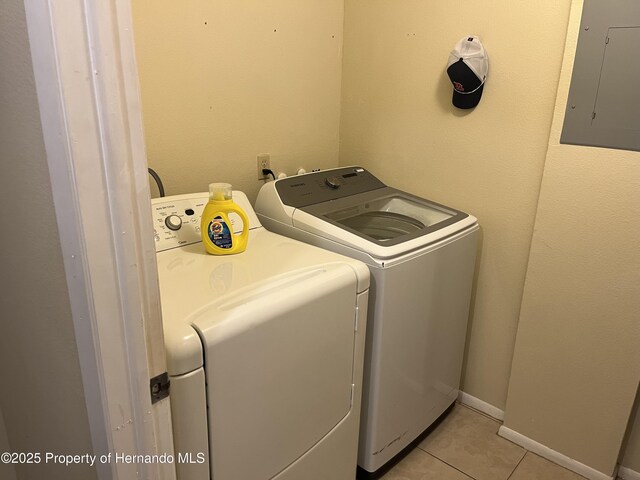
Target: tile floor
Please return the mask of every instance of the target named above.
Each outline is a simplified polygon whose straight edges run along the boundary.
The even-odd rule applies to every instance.
[[[464,405],[456,404],[452,411],[430,435],[414,450],[383,477],[382,480],[585,480],[583,477],[552,463],[497,435],[501,423]]]

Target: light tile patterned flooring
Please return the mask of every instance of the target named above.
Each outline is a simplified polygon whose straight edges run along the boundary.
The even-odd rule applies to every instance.
[[[385,480],[585,480],[583,477],[552,463],[497,435],[501,423],[483,414],[457,403],[452,411],[428,437],[414,450],[391,470],[380,479]]]

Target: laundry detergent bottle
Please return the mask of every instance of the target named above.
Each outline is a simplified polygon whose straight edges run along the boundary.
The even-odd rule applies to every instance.
[[[218,255],[234,254],[242,252],[246,249],[249,232],[249,221],[245,212],[232,200],[232,186],[227,183],[211,183],[209,187],[209,201],[205,207],[201,219],[201,237],[206,250],[209,254]],[[229,216],[232,212],[237,214],[243,222],[243,229],[241,233],[235,235],[233,226]]]

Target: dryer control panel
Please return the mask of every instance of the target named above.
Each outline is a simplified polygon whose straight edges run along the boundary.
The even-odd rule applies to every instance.
[[[208,192],[195,194],[181,195],[152,199],[152,214],[156,252],[162,251],[194,243],[201,241],[200,222],[203,210],[208,201]]]
[[[157,198],[151,200],[153,226],[156,253],[166,250],[191,244],[201,242],[201,231],[200,224],[203,211],[209,199],[209,192],[196,193]],[[245,212],[249,219],[249,229],[261,228],[261,225],[247,197],[243,192],[234,190],[233,199]],[[232,211],[229,216],[234,233],[240,233],[244,227],[241,217]]]
[[[354,166],[322,171],[282,179],[277,181],[275,187],[283,204],[293,207],[299,208],[342,198],[386,187],[386,185],[364,168]]]

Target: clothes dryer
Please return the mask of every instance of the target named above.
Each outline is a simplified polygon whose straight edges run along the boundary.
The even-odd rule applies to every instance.
[[[369,275],[365,264],[270,232],[261,226],[245,194],[233,191],[233,198],[249,216],[250,232],[246,251],[237,255],[215,256],[207,254],[200,240],[200,215],[209,198],[207,193],[153,199],[152,203],[165,342],[171,387],[170,394],[177,475],[179,480],[352,480],[355,475]],[[230,215],[236,232],[242,229],[240,216]]]
[[[361,260],[369,266],[372,275],[366,345],[364,389],[358,461],[360,477],[377,477],[385,472],[424,437],[430,426],[452,406],[458,396],[475,262],[479,226],[476,217],[387,186],[364,168],[347,167],[292,177],[267,183],[261,188],[256,203],[256,213],[267,229]]]

